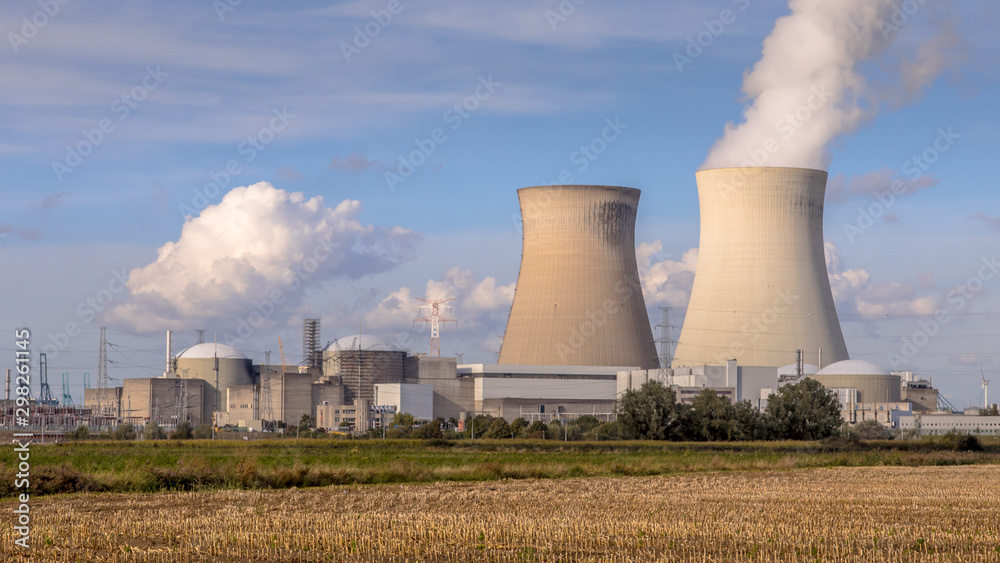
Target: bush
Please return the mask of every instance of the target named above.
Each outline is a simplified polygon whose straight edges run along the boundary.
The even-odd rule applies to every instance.
[[[412,437],[419,439],[438,439],[443,438],[443,432],[441,426],[441,420],[437,419],[420,426],[412,433]]]
[[[951,430],[942,437],[942,443],[954,451],[964,452],[979,451],[983,451],[983,447],[978,437],[955,430]]]
[[[193,431],[194,438],[201,439],[211,439],[213,436],[213,430],[211,425],[207,424],[201,424]]]
[[[623,436],[629,439],[642,439],[663,440],[675,437],[680,429],[680,419],[674,391],[657,381],[646,381],[639,390],[629,389],[623,394],[616,407],[617,417],[622,426]]]
[[[166,432],[154,421],[150,420],[143,428],[143,438],[149,440],[161,440],[167,438]]]
[[[623,439],[622,429],[621,424],[616,421],[603,424],[597,428],[596,440],[619,440]]]
[[[511,423],[511,432],[517,437],[521,437],[521,436],[525,429],[529,427],[529,423],[523,417],[519,417]]]
[[[65,435],[65,439],[70,440],[86,440],[90,438],[89,428],[86,426],[79,426],[76,430],[69,432]]]
[[[191,424],[185,421],[177,425],[177,426],[174,430],[170,432],[169,437],[171,439],[191,439],[193,435],[193,430]]]
[[[121,425],[113,432],[112,437],[117,440],[136,440],[136,433],[134,425],[127,423]]]
[[[498,439],[511,438],[512,435],[510,426],[503,417],[499,417],[492,420],[486,428],[482,435],[483,438],[491,438]]]
[[[777,439],[800,440],[817,440],[832,436],[837,433],[842,424],[839,402],[835,393],[829,390],[815,379],[807,378],[798,383],[784,385],[778,392],[769,397],[765,415],[772,426],[773,435]]]
[[[524,436],[531,439],[544,439],[548,431],[548,427],[545,423],[535,419],[523,432]]]
[[[884,426],[876,420],[869,419],[856,424],[849,431],[849,437],[851,432],[856,433],[857,437],[862,440],[884,440],[892,438],[892,431]]]

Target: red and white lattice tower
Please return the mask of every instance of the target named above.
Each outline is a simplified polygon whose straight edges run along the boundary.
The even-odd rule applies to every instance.
[[[447,308],[451,307],[443,304],[456,300],[453,298],[430,300],[418,297],[417,300],[425,302],[428,305],[422,305],[420,309],[430,309],[432,314],[428,317],[414,319],[414,322],[429,322],[431,330],[430,347],[430,356],[440,357],[440,342],[439,331],[441,322],[457,322],[457,319],[443,318],[440,315],[440,309],[442,305]]]

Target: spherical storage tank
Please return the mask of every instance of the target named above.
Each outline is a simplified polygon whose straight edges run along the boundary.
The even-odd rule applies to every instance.
[[[228,388],[243,385],[253,384],[253,374],[252,361],[236,349],[228,345],[212,343],[202,343],[190,347],[180,352],[175,359],[175,371],[181,378],[194,379],[201,379],[207,382],[208,391],[205,400],[206,410],[222,410],[225,393]],[[216,374],[216,362],[218,362],[218,374]]]
[[[879,366],[871,362],[860,360],[845,360],[828,365],[809,377],[815,379],[829,389],[848,389],[853,388],[858,390],[858,403],[873,403],[896,402],[900,401],[901,378],[897,375],[893,375]]]

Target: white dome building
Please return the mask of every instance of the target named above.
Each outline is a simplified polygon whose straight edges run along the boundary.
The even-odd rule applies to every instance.
[[[202,421],[211,421],[213,411],[225,410],[223,402],[227,388],[243,385],[253,385],[253,370],[252,361],[233,347],[224,344],[202,343],[190,347],[177,354],[174,359],[175,371],[181,379],[200,379],[206,382]]]
[[[858,389],[857,403],[873,403],[900,402],[901,379],[899,375],[894,375],[876,364],[863,360],[844,360],[829,365],[809,376],[831,389]]]

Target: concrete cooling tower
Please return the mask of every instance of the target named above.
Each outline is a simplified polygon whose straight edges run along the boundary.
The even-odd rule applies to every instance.
[[[639,280],[635,253],[634,230],[640,191],[634,188],[581,185],[527,187],[518,190],[523,228],[522,262],[511,311],[498,360],[499,364],[548,365],[633,366],[644,368],[659,367]]]
[[[777,168],[733,168],[704,170],[696,173],[701,213],[701,230],[699,256],[691,297],[675,355],[674,367],[724,364],[730,358],[745,366],[783,366],[796,360],[796,350],[803,349],[809,363],[818,363],[821,348],[823,365],[849,358],[834,304],[825,260],[823,238],[823,213],[827,173],[818,169]]]

